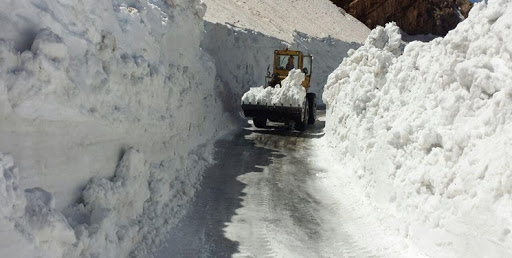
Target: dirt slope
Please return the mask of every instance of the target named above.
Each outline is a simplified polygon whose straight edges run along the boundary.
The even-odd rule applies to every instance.
[[[450,30],[456,27],[457,24],[467,16],[473,4],[467,0],[332,0],[333,3],[342,8],[372,29],[379,25],[383,25],[388,22],[395,21],[399,27],[409,34],[413,35],[420,34],[431,34],[443,36]]]

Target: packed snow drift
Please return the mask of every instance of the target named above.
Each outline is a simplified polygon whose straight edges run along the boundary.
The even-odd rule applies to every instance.
[[[512,255],[512,153],[512,4],[510,0],[490,0],[475,5],[468,18],[444,38],[438,38],[428,43],[412,42],[405,46],[401,42],[398,28],[393,23],[373,30],[363,46],[350,54],[328,78],[323,98],[328,107],[326,131],[328,145],[334,148],[343,165],[340,170],[358,180],[365,194],[381,209],[397,216],[401,226],[397,227],[401,234],[413,241],[430,256],[480,257],[485,256],[503,257]]]
[[[206,6],[200,0],[102,1],[8,1],[0,13],[0,20],[4,27],[0,32],[0,150],[0,173],[0,202],[4,204],[0,210],[1,238],[0,257],[108,257],[147,256],[186,210],[182,207],[190,201],[198,185],[202,170],[212,162],[212,141],[221,134],[232,129],[231,116],[223,110],[215,88],[215,70],[213,59],[200,49]]]
[[[306,92],[305,88],[301,84],[305,78],[305,74],[299,69],[293,69],[289,71],[288,76],[279,84],[274,87],[267,87],[263,86],[250,88],[251,89],[242,96],[242,104],[248,104],[274,106],[287,106],[302,107],[305,102]]]

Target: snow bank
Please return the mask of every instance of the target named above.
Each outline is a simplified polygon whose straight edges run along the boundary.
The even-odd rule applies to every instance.
[[[352,176],[359,181],[367,197],[384,210],[399,217],[403,224],[396,229],[420,246],[432,256],[512,256],[511,218],[512,206],[511,188],[512,175],[511,153],[512,127],[512,71],[511,48],[512,2],[508,0],[495,0],[476,4],[469,16],[444,38],[438,38],[428,43],[412,42],[403,48],[398,29],[393,23],[374,29],[362,47],[350,54],[328,78],[323,97],[328,106],[326,132],[330,146],[334,148],[343,165],[342,171],[353,171]]]
[[[292,69],[284,80],[282,80],[280,86],[279,84],[274,87],[267,87],[261,86],[252,88],[242,96],[242,104],[256,104],[274,106],[272,105],[285,106],[290,106],[301,107],[304,103],[306,92],[305,88],[301,84],[305,78],[305,74],[298,69]]]
[[[0,210],[4,217],[0,221],[3,229],[0,239],[7,247],[0,249],[2,257],[32,257],[36,256],[63,257],[107,257],[146,256],[151,252],[180,217],[198,185],[202,170],[212,162],[213,147],[209,143],[232,127],[230,116],[223,109],[215,87],[215,70],[213,59],[202,51],[200,45],[205,5],[200,0],[107,1],[22,1],[10,1],[9,8],[0,9],[0,21],[5,27],[0,34],[0,151],[11,153],[3,164],[5,187],[5,205]]]

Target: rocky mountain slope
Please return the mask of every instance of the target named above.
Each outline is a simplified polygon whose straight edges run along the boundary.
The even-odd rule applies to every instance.
[[[412,35],[421,34],[431,34],[443,36],[450,30],[456,27],[457,24],[467,16],[473,4],[467,0],[404,0],[400,1],[396,0],[333,0],[331,1],[365,24],[372,29],[379,25],[383,25],[394,20],[399,27],[407,33]]]

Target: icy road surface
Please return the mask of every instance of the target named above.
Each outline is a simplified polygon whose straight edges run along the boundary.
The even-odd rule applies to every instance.
[[[391,248],[367,247],[358,243],[343,226],[344,223],[361,223],[362,241],[366,242],[364,234],[375,236],[376,226],[360,218],[353,218],[352,207],[344,206],[329,189],[321,176],[324,172],[322,166],[315,166],[314,143],[323,136],[324,118],[325,111],[320,114],[320,121],[303,133],[288,131],[277,124],[271,124],[269,129],[263,130],[248,126],[216,142],[217,151],[216,156],[217,164],[205,171],[201,189],[196,195],[196,199],[186,215],[171,233],[166,243],[157,253],[156,257],[325,257],[362,256],[400,256],[401,251],[393,250],[397,245],[391,241],[386,242]]]

